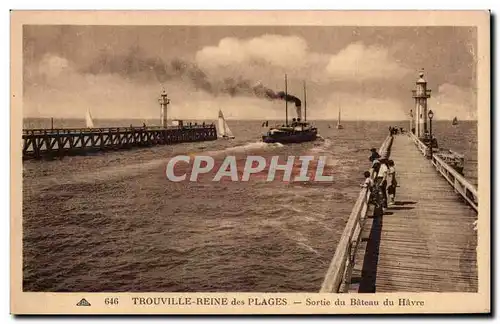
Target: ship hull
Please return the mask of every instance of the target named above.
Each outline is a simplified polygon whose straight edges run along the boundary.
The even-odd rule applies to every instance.
[[[297,132],[295,133],[283,134],[263,135],[262,142],[269,143],[279,143],[283,144],[294,143],[299,143],[313,141],[317,140],[317,132]]]

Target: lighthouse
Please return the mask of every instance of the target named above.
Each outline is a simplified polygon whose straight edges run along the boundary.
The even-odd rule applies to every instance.
[[[161,109],[160,112],[160,118],[161,126],[165,128],[167,127],[167,114],[168,104],[170,103],[170,99],[169,99],[165,89],[163,89],[158,100],[160,104]]]
[[[422,138],[428,132],[427,113],[427,99],[431,97],[431,90],[427,89],[427,82],[424,78],[424,73],[423,68],[419,74],[419,78],[416,82],[416,89],[412,90],[415,103],[415,107],[411,113],[414,119],[415,134],[418,138]]]

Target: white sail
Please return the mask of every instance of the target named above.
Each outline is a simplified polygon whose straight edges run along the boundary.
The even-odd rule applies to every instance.
[[[92,117],[90,111],[90,109],[88,109],[86,115],[86,127],[89,128],[94,128],[94,125]]]
[[[228,123],[224,120],[225,129],[226,131],[226,135],[229,137],[234,137],[233,133],[232,132],[227,124]]]
[[[219,109],[218,122],[218,129],[217,127],[219,137],[221,137],[225,135],[225,123],[222,111],[220,110]]]
[[[338,129],[343,129],[343,127],[341,123],[341,108],[339,107],[338,117],[337,128]]]
[[[219,137],[228,138],[234,138],[232,132],[227,124],[226,120],[225,119],[221,110],[219,110],[218,121],[218,131]]]

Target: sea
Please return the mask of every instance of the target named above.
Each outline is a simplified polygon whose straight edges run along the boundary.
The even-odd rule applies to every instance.
[[[363,181],[363,172],[369,168],[370,148],[379,148],[387,135],[389,126],[408,127],[408,122],[345,121],[343,130],[335,129],[336,121],[313,121],[324,140],[292,145],[265,144],[259,140],[266,129],[260,121],[227,120],[236,139],[151,147],[67,157],[46,161],[29,160],[23,162],[23,290],[53,292],[318,292]],[[277,156],[327,156],[328,169],[333,178],[331,182],[299,182],[267,181],[258,177],[246,182],[221,181],[171,182],[164,176],[168,160],[175,155],[211,155],[219,164],[228,154],[243,159],[248,155]],[[435,121],[432,126],[440,147],[452,149],[465,155],[465,177],[477,187],[477,121],[464,121],[455,126],[447,121]],[[94,120],[96,127],[153,125],[155,121],[111,120]],[[24,119],[24,128],[51,128],[51,119]],[[70,120],[56,119],[53,127],[84,127],[84,120]]]

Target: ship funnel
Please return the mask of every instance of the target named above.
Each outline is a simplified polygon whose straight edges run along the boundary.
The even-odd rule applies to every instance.
[[[298,104],[300,105],[297,105],[297,101],[296,104],[296,108],[297,118],[300,120],[302,116],[302,111],[300,101]]]

